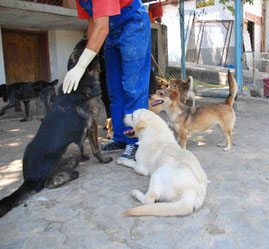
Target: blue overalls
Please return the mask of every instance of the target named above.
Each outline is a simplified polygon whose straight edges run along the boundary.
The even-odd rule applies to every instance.
[[[122,133],[128,129],[123,122],[124,114],[130,114],[134,111],[141,108],[148,108],[148,94],[151,59],[151,33],[149,17],[141,0],[134,0],[130,5],[121,9],[121,15],[109,16],[109,33],[106,39],[105,46],[105,52],[106,72],[108,93],[111,102],[110,106],[114,133],[113,140],[128,144],[133,144],[137,142],[137,139],[130,139]],[[80,4],[87,12],[92,17],[92,4],[91,0],[86,1],[80,0]]]

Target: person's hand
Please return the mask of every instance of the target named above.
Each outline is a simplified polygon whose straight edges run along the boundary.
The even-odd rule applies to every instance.
[[[84,73],[86,69],[87,68],[85,68],[77,63],[78,64],[69,71],[67,73],[63,82],[63,92],[68,94],[71,93],[72,90],[76,91],[77,88],[80,80]]]
[[[89,49],[85,48],[78,61],[75,67],[68,71],[65,77],[63,84],[63,91],[64,95],[66,92],[67,94],[71,93],[72,90],[76,91],[79,84],[79,82],[83,75],[87,67],[93,59],[95,57],[96,53],[93,51]]]

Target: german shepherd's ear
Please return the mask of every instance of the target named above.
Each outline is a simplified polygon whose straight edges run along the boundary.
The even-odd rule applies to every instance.
[[[78,60],[83,52],[87,44],[87,39],[81,39],[76,45],[71,54],[68,61],[67,68],[68,71],[73,68],[76,64]]]
[[[59,80],[57,79],[56,79],[50,83],[54,84],[52,85],[57,85]]]
[[[94,77],[99,81],[99,76],[101,69],[100,70],[100,65],[99,61],[100,57],[98,56],[99,55],[95,56],[91,63],[88,65],[87,69],[90,75]]]
[[[175,90],[173,89],[169,89],[170,97],[171,100],[174,100],[179,98],[179,93]]]

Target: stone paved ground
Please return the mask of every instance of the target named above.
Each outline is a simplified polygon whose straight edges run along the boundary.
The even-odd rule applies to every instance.
[[[192,135],[188,142],[188,148],[196,155],[208,176],[211,182],[208,186],[206,200],[201,209],[186,217],[128,217],[123,214],[125,210],[139,204],[130,195],[131,190],[135,188],[146,191],[149,178],[136,175],[131,169],[118,166],[113,162],[107,165],[100,165],[95,158],[79,166],[80,178],[54,190],[44,190],[34,196],[26,203],[27,207],[22,205],[14,209],[0,220],[0,249],[59,249],[63,248],[78,249],[86,248],[101,249],[120,249],[131,248],[170,249],[174,248],[187,249],[265,249],[269,248],[269,109],[268,100],[260,101],[249,98],[242,98],[236,104],[237,121],[234,132],[234,146],[231,152],[226,153],[216,146],[224,138],[219,128],[214,128],[205,133],[199,133]],[[40,123],[36,118],[27,123],[19,123],[18,119],[11,115],[0,119],[0,199],[13,191],[22,183],[21,170],[21,161],[25,147],[37,131]],[[215,102],[219,99],[198,99],[197,103],[206,101]],[[114,154],[114,160],[120,154]]]

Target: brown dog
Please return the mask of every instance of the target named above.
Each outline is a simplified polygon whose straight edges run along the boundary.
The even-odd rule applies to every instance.
[[[168,81],[165,79],[158,76],[156,76],[157,86],[158,89],[161,89],[172,88],[178,91],[179,93],[180,101],[185,104],[188,102],[186,101],[191,101],[191,104],[189,104],[194,106],[195,102],[195,96],[193,90],[193,80],[192,76],[189,76],[189,77],[186,81],[182,79],[179,79],[173,78]]]
[[[237,91],[237,84],[235,79],[229,70],[228,77],[230,89],[229,96],[226,98],[225,103],[213,104],[200,107],[189,107],[181,103],[179,99],[179,95],[177,91],[173,89],[160,90],[155,94],[151,96],[150,105],[154,107],[151,110],[161,112],[159,111],[164,111],[168,117],[170,122],[175,130],[179,136],[182,148],[186,149],[186,145],[187,137],[188,132],[200,131],[204,131],[208,129],[215,124],[219,124],[224,132],[226,139],[225,143],[219,146],[226,146],[224,150],[229,151],[232,146],[232,130],[234,126],[236,119],[235,113],[233,109],[233,105],[234,101]]]
[[[106,138],[108,139],[112,139],[113,137],[113,132],[114,134],[113,129],[112,120],[113,119],[110,118],[106,119],[106,122],[105,127],[107,131]]]
[[[192,76],[188,76],[190,77],[185,81],[181,79],[176,79],[174,78],[170,79],[169,84],[170,82],[170,87],[175,89],[178,91],[180,100],[183,104],[187,104],[191,106],[194,106],[195,104],[195,96],[193,90],[193,80]]]
[[[193,79],[190,75],[188,79],[188,80],[185,81],[181,79],[177,79],[173,78],[168,81],[164,79],[157,76],[156,77],[158,84],[158,89],[173,89],[177,91],[178,93],[178,97],[181,103],[186,104],[190,106],[195,106],[195,96],[193,90]],[[153,106],[150,104],[151,100],[149,100],[149,110],[153,111],[155,113],[159,113],[162,111],[162,107],[157,105]],[[164,80],[165,84],[160,84],[161,80]]]
[[[157,76],[155,76],[156,78],[157,83],[157,87],[158,89],[162,89],[169,88],[170,86],[169,80],[168,82],[165,78],[164,78]]]

